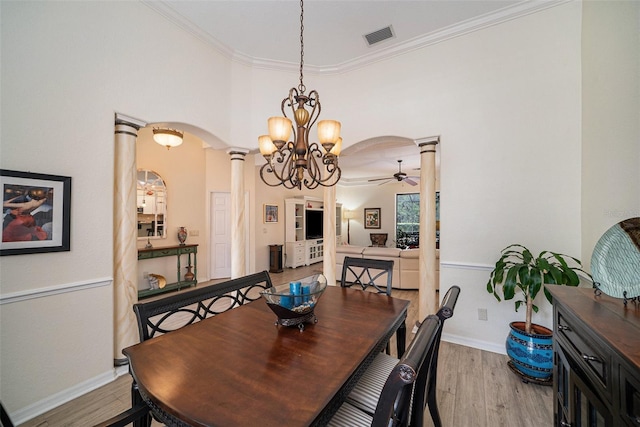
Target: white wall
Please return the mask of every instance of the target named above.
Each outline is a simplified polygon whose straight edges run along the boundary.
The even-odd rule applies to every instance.
[[[251,69],[231,63],[195,38],[172,25],[140,2],[1,2],[2,93],[1,168],[73,176],[71,252],[16,256],[0,258],[0,343],[0,398],[18,422],[112,378],[112,289],[113,136],[114,111],[150,121],[186,122],[228,145],[255,148],[257,136],[265,132],[267,117],[278,114],[280,101],[297,81],[297,74]],[[520,241],[534,250],[550,249],[576,255],[587,253],[581,235],[601,227],[581,228],[582,153],[581,2],[572,2],[371,65],[367,69],[329,76],[306,76],[306,85],[323,93],[323,116],[340,118],[346,146],[381,134],[417,138],[441,134],[441,290],[454,283],[462,287],[460,306],[445,332],[452,338],[500,351],[509,320],[523,318],[510,303],[497,304],[485,289],[489,269],[502,247]],[[265,191],[248,157],[245,175],[255,221],[251,226],[256,271],[268,267],[267,245],[283,238],[282,224],[262,231],[262,206],[300,192]],[[206,149],[206,193],[228,186],[227,155]],[[8,301],[11,294],[90,283],[76,291],[24,301]],[[615,189],[609,183],[589,194],[589,202]],[[626,194],[637,190],[637,180],[618,182]],[[478,307],[488,308],[489,322],[475,321]],[[638,164],[622,162],[620,174],[639,171]],[[550,325],[549,307],[538,321]],[[604,170],[617,169],[615,156]]]
[[[581,121],[580,38],[581,8],[579,3],[568,3],[558,7],[460,37],[384,62],[377,63],[364,70],[334,77],[323,98],[330,98],[341,91],[358,95],[360,123],[353,121],[347,110],[353,106],[341,103],[337,115],[350,117],[342,122],[346,142],[390,134],[413,138],[440,134],[441,245],[441,290],[455,284],[462,288],[461,306],[447,328],[461,340],[480,341],[483,348],[502,351],[510,319],[523,319],[525,313],[514,313],[512,302],[499,304],[484,290],[490,268],[502,248],[518,241],[537,251],[547,249],[579,256],[581,248],[580,225]],[[552,321],[548,310],[535,319],[548,327]],[[477,308],[487,308],[489,321],[477,321]],[[384,78],[387,83],[390,75],[394,77],[389,84],[378,84]]]
[[[589,264],[594,245],[605,231],[618,222],[631,217],[640,217],[640,135],[640,3],[636,1],[611,1],[607,2],[589,1],[583,4],[582,78],[583,90],[582,131],[583,135],[582,170],[583,185],[582,190],[582,258]]]
[[[229,142],[231,121],[227,107],[231,85],[229,61],[220,57],[210,48],[171,24],[140,2],[40,2],[2,1],[0,38],[2,57],[1,105],[2,117],[0,162],[2,168],[72,176],[71,229],[71,252],[13,256],[0,258],[0,325],[0,397],[17,423],[113,378],[113,293],[110,285],[113,272],[113,225],[114,113],[118,112],[152,122],[168,120],[189,123]],[[37,298],[20,301],[9,297],[33,293]],[[40,291],[52,289],[66,293],[50,296]]]

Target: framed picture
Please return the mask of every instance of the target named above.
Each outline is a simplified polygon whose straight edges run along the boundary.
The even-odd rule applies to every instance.
[[[364,208],[364,229],[381,229],[380,215],[381,217],[381,208]]]
[[[3,194],[3,214],[2,237],[0,247],[0,256],[66,251],[70,251],[70,221],[71,177],[8,170],[0,169],[0,183]]]
[[[264,207],[264,223],[277,223],[278,221],[278,206],[276,205],[265,204]]]

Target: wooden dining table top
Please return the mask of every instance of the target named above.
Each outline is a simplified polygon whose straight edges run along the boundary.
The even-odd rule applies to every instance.
[[[127,348],[122,352],[128,357],[131,372],[143,398],[156,414],[176,425],[209,426],[301,426],[324,424],[337,409],[362,373],[393,334],[405,321],[409,302],[381,294],[346,288],[328,286],[315,308],[318,323],[309,323],[302,332],[297,327],[275,326],[276,316],[262,299]]]

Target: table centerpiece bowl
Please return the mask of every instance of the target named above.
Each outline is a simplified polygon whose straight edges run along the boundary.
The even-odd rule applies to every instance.
[[[314,310],[322,294],[326,288],[327,284],[326,278],[321,274],[317,274],[290,283],[272,287],[267,289],[261,293],[269,308],[276,314],[277,318],[275,325],[290,326],[297,326],[303,332],[306,322],[318,323],[315,315]]]

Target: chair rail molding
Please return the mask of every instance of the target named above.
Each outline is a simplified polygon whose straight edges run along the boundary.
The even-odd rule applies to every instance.
[[[4,294],[0,294],[0,305],[8,304],[18,302],[72,292],[81,291],[99,287],[111,286],[113,279],[111,278],[99,278],[86,281],[76,282],[48,287],[32,289]]]

